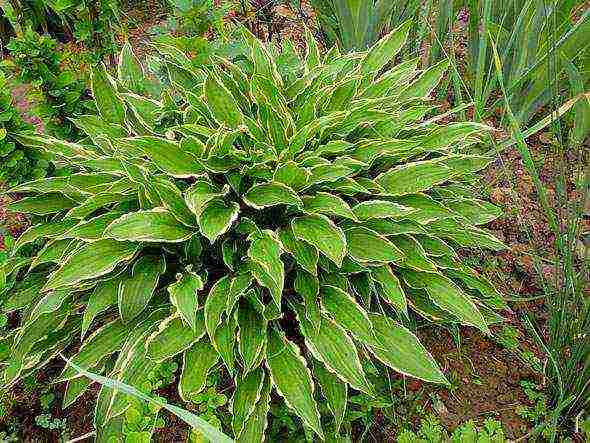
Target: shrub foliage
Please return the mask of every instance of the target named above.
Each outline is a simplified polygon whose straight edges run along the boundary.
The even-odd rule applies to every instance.
[[[16,140],[17,135],[34,132],[32,125],[25,123],[14,105],[5,75],[0,71],[0,181],[11,187],[23,182],[44,177],[50,165],[43,154],[25,147]]]
[[[492,285],[462,263],[455,250],[461,247],[504,248],[490,233],[478,227],[499,216],[498,208],[473,198],[468,187],[475,173],[491,162],[489,158],[461,153],[478,141],[487,128],[475,123],[436,124],[439,119],[425,119],[435,108],[426,100],[446,70],[444,62],[418,74],[416,59],[393,65],[394,57],[406,40],[409,25],[402,25],[365,52],[342,55],[335,48],[323,56],[309,33],[307,53],[299,59],[272,56],[271,51],[245,30],[243,38],[250,49],[245,61],[217,59],[215,64],[196,69],[184,54],[166,45],[160,46],[171,82],[160,98],[139,95],[147,80],[128,45],[122,51],[116,80],[101,66],[92,73],[93,94],[100,116],[80,117],[76,122],[94,143],[78,144],[29,135],[19,140],[79,169],[71,176],[34,181],[12,189],[29,195],[9,208],[43,217],[17,240],[8,274],[19,273],[19,288],[4,297],[4,311],[21,311],[21,325],[12,336],[12,353],[2,373],[6,384],[13,383],[81,338],[82,345],[71,357],[74,363],[135,386],[159,363],[176,358],[183,362],[177,385],[181,398],[188,400],[204,388],[207,373],[223,366],[233,378],[232,431],[239,441],[260,441],[264,436],[272,388],[318,436],[324,436],[316,399],[321,390],[333,413],[336,430],[342,422],[349,388],[372,394],[360,361],[374,358],[400,373],[434,383],[448,383],[434,359],[405,324],[415,314],[429,321],[473,326],[486,333],[504,304]],[[130,400],[124,394],[101,389],[95,416],[99,434],[112,432]],[[67,367],[59,379],[68,383],[66,397],[73,402],[88,386],[73,369]],[[19,248],[42,237],[46,245],[31,259],[18,258]]]

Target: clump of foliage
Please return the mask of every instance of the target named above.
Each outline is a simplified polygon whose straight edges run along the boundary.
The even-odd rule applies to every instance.
[[[25,147],[16,139],[17,135],[35,132],[32,125],[25,123],[14,105],[7,80],[2,72],[0,72],[0,181],[11,187],[23,182],[45,177],[50,166],[44,155],[35,150]]]
[[[93,143],[79,144],[41,136],[19,137],[21,141],[79,169],[70,176],[29,182],[12,190],[30,194],[7,209],[47,217],[26,231],[13,246],[12,254],[35,239],[48,239],[44,248],[25,267],[16,260],[9,273],[17,275],[22,289],[11,293],[3,305],[4,311],[22,311],[22,322],[14,334],[14,348],[1,373],[9,386],[82,336],[82,345],[70,359],[75,365],[101,372],[122,383],[137,386],[159,363],[181,359],[178,392],[185,401],[205,390],[207,375],[223,366],[233,381],[231,432],[241,441],[263,440],[273,387],[305,425],[321,438],[324,434],[316,399],[320,391],[328,401],[337,433],[346,410],[350,390],[374,394],[360,361],[374,358],[397,372],[433,383],[449,383],[433,358],[405,323],[412,314],[434,323],[474,326],[486,334],[504,303],[492,285],[462,262],[455,250],[461,246],[501,249],[505,246],[480,226],[501,215],[495,206],[473,198],[469,183],[475,173],[490,163],[491,158],[461,153],[478,141],[487,127],[474,123],[439,124],[425,116],[436,109],[426,101],[447,68],[444,62],[418,74],[417,59],[393,66],[394,57],[407,39],[407,24],[388,35],[369,50],[341,56],[336,48],[323,57],[312,35],[307,35],[308,50],[303,58],[282,57],[280,67],[265,45],[243,29],[243,38],[249,50],[245,60],[217,60],[217,64],[196,69],[186,55],[174,49],[162,47],[171,88],[158,97],[138,95],[147,80],[128,45],[121,53],[116,80],[100,65],[92,74],[92,89],[99,115],[76,119]],[[103,388],[96,403],[97,436],[111,432],[130,400],[126,394]],[[177,110],[174,126],[159,127],[162,114],[169,115],[173,102]],[[68,366],[58,380],[74,384],[81,375]],[[114,369],[105,371],[100,362],[115,353]]]
[[[13,34],[19,37],[23,34],[23,30],[30,28],[41,33],[47,33],[61,41],[72,40],[82,44],[94,54],[98,61],[106,55],[115,53],[116,47],[115,32],[120,28],[119,5],[117,0],[86,0],[76,1],[28,0],[9,0],[0,2],[0,9],[13,27]]]
[[[224,18],[231,6],[231,2],[223,2],[225,3],[217,6],[213,0],[167,0],[168,4],[173,10],[173,16],[170,25],[190,35],[202,35],[211,29],[215,30],[218,35],[224,35],[225,31]]]
[[[436,417],[431,415],[422,420],[418,432],[406,431],[402,432],[397,438],[397,443],[437,443],[450,442],[454,443],[471,442],[505,443],[506,439],[501,423],[492,419],[486,419],[482,426],[478,427],[473,421],[468,421],[460,426],[449,436],[446,430],[441,426],[439,421]]]
[[[76,140],[80,138],[80,133],[70,119],[85,114],[89,112],[89,102],[86,98],[86,88],[84,82],[79,75],[70,70],[65,70],[60,67],[60,57],[55,40],[45,35],[40,35],[29,28],[22,36],[13,39],[8,46],[19,74],[21,81],[30,82],[44,94],[45,102],[40,107],[41,112],[48,124],[48,131],[56,136],[70,140]]]

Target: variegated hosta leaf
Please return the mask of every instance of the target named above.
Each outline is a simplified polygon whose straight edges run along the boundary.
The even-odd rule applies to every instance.
[[[187,349],[196,342],[204,335],[205,331],[204,317],[202,311],[198,311],[196,316],[195,327],[194,329],[186,325],[180,317],[170,317],[162,322],[157,331],[152,334],[147,341],[147,353],[150,358],[156,361],[163,361],[168,359]]]
[[[179,383],[179,394],[184,401],[190,401],[192,395],[196,395],[205,388],[208,373],[218,362],[219,356],[207,337],[204,337],[184,352],[183,359],[182,370]]]
[[[336,433],[339,434],[341,426],[343,422],[346,411],[348,398],[348,385],[340,380],[336,375],[326,369],[321,363],[315,362],[313,365],[313,374],[318,383],[331,411],[334,416]]]
[[[120,262],[129,260],[135,255],[139,248],[138,244],[107,239],[91,243],[87,243],[71,254],[60,267],[55,272],[51,274],[43,290],[49,290],[67,286],[73,286],[85,280],[99,277],[112,271]]]
[[[180,277],[176,283],[169,285],[167,289],[170,295],[170,299],[172,303],[177,309],[179,314],[182,318],[192,329],[196,331],[197,324],[197,314],[198,304],[197,291],[203,289],[204,284],[201,278],[192,272],[188,272]]]
[[[347,251],[347,243],[343,232],[327,217],[320,215],[314,215],[298,218],[293,220],[291,225],[295,236],[297,238],[311,244],[324,254],[338,266],[341,266],[342,262]]]
[[[128,322],[136,318],[145,308],[149,302],[157,286],[160,274],[164,273],[166,264],[164,257],[144,255],[133,264],[130,275],[122,279],[119,284],[118,291],[118,301],[120,316],[123,322]]]
[[[284,398],[287,405],[295,411],[309,427],[323,439],[323,434],[317,405],[314,399],[314,383],[308,368],[296,345],[287,340],[272,328],[269,332],[266,358],[273,384],[279,394]]]
[[[153,210],[141,211],[127,214],[112,222],[107,228],[104,233],[104,237],[111,238],[121,241],[167,242],[174,243],[181,242],[186,240],[192,236],[194,232],[188,228],[178,223],[171,213],[162,209],[158,208]]]

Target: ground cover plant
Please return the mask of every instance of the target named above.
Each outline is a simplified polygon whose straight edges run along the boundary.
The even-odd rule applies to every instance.
[[[21,182],[44,177],[51,166],[43,154],[22,145],[17,139],[17,135],[35,132],[32,125],[26,124],[22,119],[14,105],[7,80],[0,70],[0,181],[9,187],[15,186]]]
[[[20,136],[18,141],[52,156],[57,164],[69,164],[73,175],[30,182],[10,189],[28,196],[9,205],[9,210],[32,214],[35,223],[14,243],[8,275],[17,277],[17,289],[3,296],[3,311],[20,313],[18,327],[11,332],[13,354],[6,357],[2,375],[8,386],[64,351],[76,366],[102,373],[123,384],[138,385],[158,364],[177,358],[182,364],[177,387],[182,399],[202,391],[207,373],[223,367],[232,388],[230,429],[222,429],[242,441],[262,441],[273,389],[312,432],[322,438],[326,426],[338,432],[350,390],[374,393],[360,362],[372,358],[400,373],[432,383],[448,383],[434,359],[405,324],[410,314],[439,324],[472,326],[487,334],[506,303],[490,283],[464,264],[455,250],[464,246],[503,250],[505,246],[480,226],[500,216],[499,209],[472,196],[471,179],[492,160],[467,152],[489,129],[473,122],[446,124],[424,117],[435,109],[426,99],[436,87],[449,64],[442,62],[420,73],[415,59],[395,65],[394,58],[406,40],[410,25],[406,22],[367,51],[342,55],[335,49],[322,56],[310,33],[304,58],[283,57],[281,67],[262,43],[244,30],[242,36],[249,50],[245,60],[219,60],[198,70],[182,52],[161,45],[170,85],[159,98],[140,95],[148,81],[128,45],[121,52],[116,80],[100,65],[92,73],[92,90],[99,116],[84,116],[74,120],[90,141],[81,145],[45,136]],[[104,387],[98,395],[95,417],[98,440],[120,431],[130,396]],[[70,366],[58,378],[67,384],[67,398],[76,399],[90,384]],[[18,257],[20,248],[44,238],[44,248],[28,260]],[[333,418],[320,418],[316,398],[320,391],[327,400]],[[81,337],[83,343],[77,352],[68,348]]]

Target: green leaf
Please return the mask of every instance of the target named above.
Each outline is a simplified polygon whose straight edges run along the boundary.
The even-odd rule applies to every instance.
[[[374,333],[367,313],[356,301],[350,294],[335,286],[323,285],[320,290],[320,296],[322,304],[326,312],[341,326],[352,333],[357,339],[366,343],[372,343],[374,340]]]
[[[34,242],[42,238],[55,238],[60,236],[72,228],[78,223],[74,220],[66,220],[61,221],[42,223],[30,227],[25,231],[23,232],[15,242],[12,249],[12,254],[16,254],[23,246]]]
[[[448,385],[448,383],[435,361],[418,340],[416,336],[404,327],[396,323],[384,316],[379,314],[371,314],[370,319],[375,331],[377,337],[377,341],[370,349],[381,362],[395,370],[403,374],[433,383]]]
[[[147,343],[147,354],[149,358],[158,362],[164,361],[184,351],[189,348],[201,338],[206,333],[204,319],[202,311],[198,311],[196,318],[196,327],[192,329],[186,325],[180,317],[170,317],[164,320],[160,325],[157,331],[148,338]]]
[[[433,160],[429,160],[419,162],[409,163],[390,170],[380,175],[376,178],[377,183],[383,187],[388,195],[397,196],[412,194],[431,189],[431,188],[448,180],[453,177],[453,170]]]
[[[340,267],[347,251],[347,246],[346,239],[343,232],[329,219],[322,215],[312,215],[294,219],[291,224],[294,234],[296,238],[307,242],[314,246],[338,266]]]
[[[343,200],[335,195],[323,192],[320,192],[312,196],[307,196],[303,198],[304,210],[309,213],[323,214],[329,216],[337,216],[346,218],[356,220],[356,216],[347,203]]]
[[[213,199],[204,205],[202,212],[198,215],[198,222],[201,232],[212,244],[223,234],[228,231],[232,224],[237,220],[240,211],[240,207],[236,202],[227,203],[220,199]]]
[[[266,329],[267,323],[262,314],[259,313],[248,299],[241,298],[237,313],[237,319],[239,331],[238,341],[239,349],[244,365],[244,372],[247,373],[253,369],[261,352],[262,352],[266,341]]]
[[[353,209],[354,214],[359,220],[363,221],[378,218],[402,218],[416,211],[415,209],[406,207],[389,201],[375,200],[371,200],[357,204]]]
[[[167,242],[174,243],[186,241],[195,233],[183,225],[182,225],[167,211],[161,208],[157,208],[152,210],[140,211],[126,214],[110,224],[105,231],[104,236],[122,241],[127,240],[132,241],[155,242]]]
[[[433,90],[438,84],[449,67],[449,60],[443,60],[430,67],[415,81],[406,89],[403,92],[401,99],[407,99],[415,97],[421,98],[424,97],[428,97]]]
[[[139,93],[143,92],[144,73],[143,68],[135,55],[129,42],[126,42],[121,50],[117,67],[118,80],[123,86],[132,91]]]
[[[216,330],[221,323],[221,318],[226,309],[230,293],[232,282],[229,276],[224,276],[213,285],[206,299],[204,309],[204,318],[207,332],[212,342],[214,339]]]
[[[47,283],[44,288],[45,291],[67,286],[73,286],[85,280],[99,277],[112,271],[121,262],[130,260],[136,253],[139,248],[137,244],[126,242],[122,242],[106,239],[84,245],[67,257],[64,263],[56,271],[51,274]]]
[[[304,269],[313,275],[317,275],[317,266],[319,255],[317,249],[308,243],[296,239],[293,233],[291,226],[285,228],[280,230],[279,237],[284,249],[295,258],[295,261]]]
[[[433,303],[442,309],[456,316],[462,323],[476,327],[486,334],[490,333],[489,329],[481,313],[469,296],[465,293],[449,279],[441,275],[421,273],[419,277],[423,283],[428,294]]]
[[[206,204],[215,198],[221,197],[229,192],[229,187],[221,189],[207,180],[201,180],[197,179],[193,185],[186,191],[185,199],[189,208],[195,215],[199,216]]]
[[[259,368],[237,379],[236,388],[231,402],[232,428],[237,439],[245,428],[249,417],[255,412],[257,403],[261,398],[263,388],[266,375],[263,369]]]
[[[127,323],[136,318],[145,309],[153,295],[158,283],[159,276],[165,272],[166,263],[163,256],[146,255],[141,257],[134,263],[130,275],[122,279],[119,285],[118,292],[118,303],[120,315],[123,322]]]
[[[337,434],[339,434],[345,416],[348,398],[348,385],[339,380],[334,374],[327,370],[323,364],[319,363],[313,363],[313,373],[315,378],[318,382],[323,394],[334,417],[335,421],[335,429]]]
[[[305,271],[298,270],[296,276],[294,283],[294,289],[304,299],[305,313],[305,317],[317,331],[321,324],[321,310],[319,302],[319,281],[317,277]]]
[[[75,207],[78,204],[73,200],[61,194],[43,194],[45,195],[30,197],[26,197],[14,202],[9,203],[6,207],[7,210],[12,212],[25,213],[39,215],[47,215],[55,213]]]
[[[83,315],[81,336],[84,337],[88,331],[94,320],[100,313],[117,304],[118,298],[119,279],[115,278],[101,282],[96,286],[90,296]]]
[[[275,171],[273,177],[274,182],[281,183],[296,191],[303,189],[308,183],[310,172],[293,161],[289,161],[279,165]]]
[[[123,215],[119,212],[108,212],[108,213],[95,217],[87,221],[82,221],[76,226],[69,230],[59,237],[63,239],[72,238],[79,240],[90,241],[98,240],[102,238],[105,230],[110,224]]]
[[[175,307],[182,318],[192,330],[196,332],[198,303],[197,292],[203,289],[204,283],[198,275],[192,272],[188,272],[183,275],[174,283],[168,286],[167,289],[170,295],[170,300]]]
[[[197,219],[191,211],[188,206],[180,191],[173,182],[165,179],[158,179],[151,182],[167,210],[180,222],[189,227],[197,226]]]
[[[376,43],[368,52],[361,64],[361,72],[364,74],[373,74],[378,72],[393,59],[405,43],[411,26],[413,21],[407,20]]]
[[[203,337],[202,339],[195,343],[188,349],[184,352],[183,357],[182,369],[178,386],[179,395],[185,402],[189,402],[193,396],[202,391],[206,386],[207,377],[209,372],[218,362],[219,356],[207,337]]]
[[[108,75],[105,65],[102,62],[92,69],[91,76],[91,83],[92,93],[99,113],[103,120],[107,122],[125,126],[125,107],[123,101],[118,95],[115,83],[112,78]]]
[[[371,276],[373,280],[379,284],[382,291],[382,298],[387,302],[394,306],[397,311],[407,315],[407,302],[405,294],[400,282],[396,275],[394,274],[389,266],[382,266],[371,269]]]
[[[244,124],[244,119],[237,102],[231,93],[212,72],[207,78],[204,84],[204,94],[208,106],[219,125],[226,126],[232,129],[236,129],[240,126]]]
[[[391,236],[390,239],[405,255],[403,266],[416,270],[426,272],[437,272],[437,265],[427,257],[426,253],[420,244],[412,237],[408,235]]]
[[[274,182],[270,182],[268,183],[254,185],[244,196],[244,202],[256,209],[261,209],[282,204],[302,207],[303,203],[296,193],[290,188],[282,183]]]
[[[205,172],[204,168],[195,156],[181,147],[178,143],[159,137],[144,136],[146,137],[141,137],[126,139],[125,142],[128,146],[141,151],[161,170],[167,174],[177,178],[186,178],[195,177]]]
[[[271,393],[272,385],[269,377],[265,375],[263,384],[258,401],[246,421],[240,434],[237,438],[237,441],[243,443],[257,442],[264,441],[264,437],[268,422],[268,414],[270,409]]]
[[[387,239],[376,232],[364,227],[357,227],[348,229],[344,232],[348,246],[349,255],[354,259],[363,262],[379,262],[386,263],[393,262],[400,263],[404,261],[405,257],[403,252]]]
[[[299,313],[299,320],[306,345],[313,356],[327,367],[329,371],[335,373],[338,378],[355,389],[370,395],[373,393],[373,389],[367,380],[360,362],[357,349],[353,342],[344,329],[335,322],[325,317],[321,317],[320,326],[316,331]]]
[[[285,273],[284,264],[281,259],[282,250],[282,246],[271,230],[265,230],[258,234],[254,234],[251,238],[251,243],[247,253],[248,258],[256,265],[253,268],[253,275],[262,286],[268,287],[275,303],[279,308],[281,305],[281,301],[284,285]]]
[[[314,399],[314,386],[311,374],[304,360],[295,344],[287,340],[279,333],[273,329],[269,329],[267,352],[267,365],[270,371],[272,381],[278,392],[284,399],[287,405],[303,420],[304,424],[312,429],[323,440],[323,436],[317,404]]]

